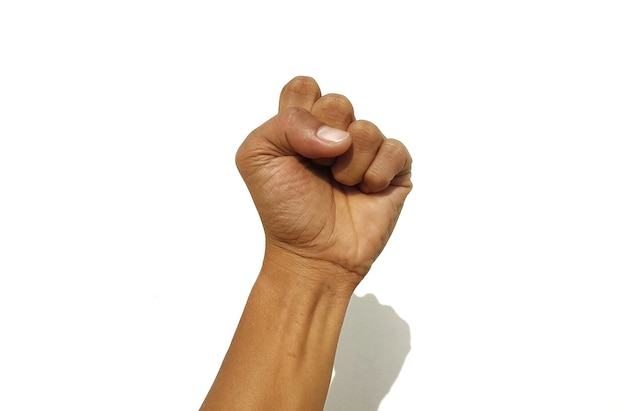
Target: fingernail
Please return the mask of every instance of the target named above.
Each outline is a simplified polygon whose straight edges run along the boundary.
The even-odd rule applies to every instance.
[[[339,143],[345,140],[349,137],[349,133],[343,130],[337,129],[326,125],[322,125],[317,132],[317,137],[322,140],[328,142],[335,143]]]

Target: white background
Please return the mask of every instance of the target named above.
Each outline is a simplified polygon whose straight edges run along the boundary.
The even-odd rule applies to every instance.
[[[225,352],[260,263],[263,244],[257,214],[233,164],[234,152],[246,134],[275,113],[279,89],[296,74],[315,76],[323,91],[346,94],[355,105],[357,117],[374,121],[387,136],[402,139],[414,157],[414,187],[390,243],[356,294],[373,294],[411,326],[411,349],[396,382],[379,410],[626,410],[626,14],[622,1],[557,1],[283,2],[119,1],[6,1],[0,2],[0,410],[197,410]]]

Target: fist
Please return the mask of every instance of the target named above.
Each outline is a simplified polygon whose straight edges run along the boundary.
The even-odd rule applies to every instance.
[[[266,259],[294,258],[308,266],[323,266],[325,271],[332,266],[333,275],[347,275],[360,280],[369,270],[389,239],[411,187],[411,158],[406,148],[400,141],[386,137],[372,122],[355,119],[353,106],[347,98],[338,94],[323,95],[314,79],[307,77],[296,77],[284,86],[280,95],[278,113],[250,134],[241,145],[236,156],[237,167],[249,190],[262,221],[266,238]]]

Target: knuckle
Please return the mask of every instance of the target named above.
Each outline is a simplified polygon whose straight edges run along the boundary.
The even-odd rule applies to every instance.
[[[369,169],[366,173],[363,179],[363,184],[369,189],[373,192],[377,192],[383,190],[389,186],[390,180],[387,176],[382,174],[379,170],[375,170]]]
[[[323,122],[337,128],[347,129],[354,120],[354,111],[351,103],[345,96],[338,94],[326,94],[316,101],[313,106],[311,112]]]
[[[348,98],[343,95],[334,93],[330,93],[321,97],[319,102],[323,105],[326,110],[337,111],[343,113],[352,111],[353,107],[351,103]]]
[[[316,81],[312,77],[302,76],[297,76],[285,85],[283,89],[283,93],[287,92],[299,95],[306,95],[319,94],[319,87]]]
[[[373,146],[377,148],[385,138],[382,133],[375,124],[366,120],[357,120],[351,124],[348,131],[349,131],[353,138],[354,143],[360,145],[367,147],[371,147]]]
[[[397,156],[402,156],[408,153],[404,144],[399,141],[400,140],[392,139],[387,139],[385,142],[388,151],[390,156],[396,157]]]
[[[339,183],[346,186],[354,186],[358,184],[362,181],[362,176],[354,173],[341,171],[337,172],[333,172],[333,178]]]

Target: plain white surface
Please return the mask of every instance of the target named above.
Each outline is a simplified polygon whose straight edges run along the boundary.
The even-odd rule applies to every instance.
[[[372,294],[410,326],[411,350],[380,410],[586,410],[626,410],[626,135],[626,14],[621,1],[429,2],[193,2],[125,1],[4,1],[0,7],[0,410],[197,410],[219,366],[260,263],[263,244],[257,214],[233,164],[234,152],[246,134],[275,113],[279,88],[295,75],[313,75],[325,92],[343,93],[352,100],[358,117],[374,121],[389,136],[405,141],[414,158],[414,188],[390,243],[356,294]]]

